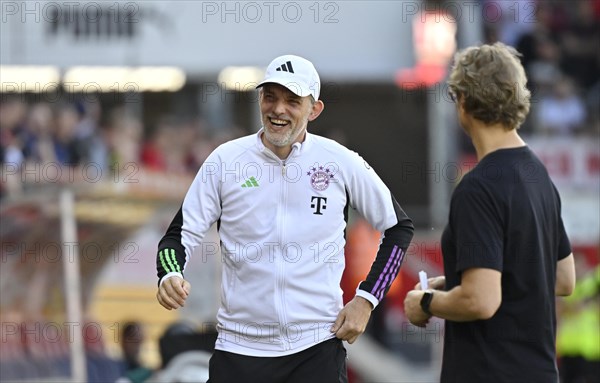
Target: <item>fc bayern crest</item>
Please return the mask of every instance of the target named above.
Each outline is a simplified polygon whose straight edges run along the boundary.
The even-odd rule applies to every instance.
[[[315,164],[316,165],[311,167],[307,174],[310,178],[310,183],[313,188],[318,191],[322,191],[327,189],[333,180],[334,176],[334,172],[331,168],[322,166]]]

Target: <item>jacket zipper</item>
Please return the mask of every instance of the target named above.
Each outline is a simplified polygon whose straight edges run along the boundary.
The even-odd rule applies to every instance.
[[[281,161],[282,169],[280,202],[279,221],[279,233],[280,255],[277,259],[277,265],[278,271],[277,275],[278,283],[278,297],[281,306],[279,314],[280,323],[279,326],[283,346],[286,351],[291,349],[286,332],[287,326],[287,317],[285,307],[285,258],[283,252],[285,236],[284,227],[285,227],[286,203],[286,183],[285,179],[286,161]]]
[[[276,275],[276,307],[279,307],[278,313],[279,321],[279,331],[281,338],[282,347],[287,351],[292,349],[290,342],[287,336],[288,323],[285,308],[285,260],[283,254],[283,249],[285,237],[284,232],[285,214],[287,185],[285,180],[286,172],[286,160],[282,160],[266,147],[265,149],[267,155],[278,161],[281,166],[280,195],[280,208],[278,212],[278,239],[280,246],[279,256],[275,258],[277,270]],[[294,145],[288,157],[290,159],[296,148]]]

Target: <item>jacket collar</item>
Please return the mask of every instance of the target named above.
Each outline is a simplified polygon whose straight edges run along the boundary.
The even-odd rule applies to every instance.
[[[305,137],[304,141],[292,144],[296,149],[291,152],[288,159],[294,157],[298,156],[307,151],[310,146],[311,146],[314,139],[313,135],[307,131]],[[256,142],[257,147],[261,153],[268,149],[264,144],[261,137],[264,132],[264,128],[261,128],[256,134]]]

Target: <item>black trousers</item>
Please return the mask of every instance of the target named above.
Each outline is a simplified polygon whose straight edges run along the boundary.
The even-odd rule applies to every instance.
[[[279,357],[256,357],[237,354],[216,350],[210,360],[209,367],[209,379],[207,383],[341,383],[347,383],[346,352],[341,340],[333,338],[298,353]]]

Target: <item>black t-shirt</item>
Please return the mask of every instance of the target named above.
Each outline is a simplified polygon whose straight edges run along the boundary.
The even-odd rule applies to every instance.
[[[501,272],[502,302],[496,314],[491,319],[466,322],[446,321],[444,352],[441,381],[462,383],[475,382],[511,382],[546,383],[558,381],[555,350],[556,319],[555,314],[556,263],[571,253],[570,244],[562,222],[560,198],[544,166],[528,147],[497,150],[485,156],[476,167],[466,174],[453,193],[448,224],[442,236],[442,245],[447,291],[461,283],[461,272],[470,268],[490,268]]]

